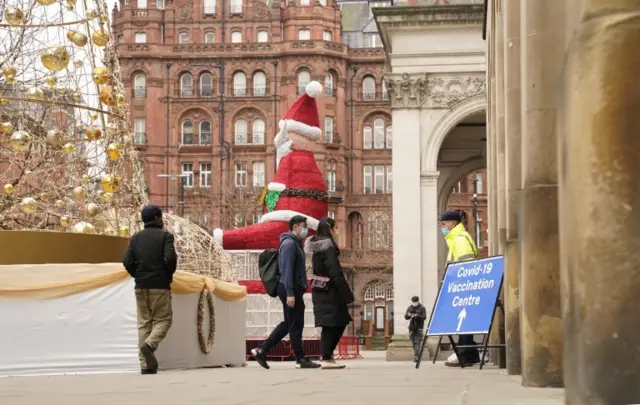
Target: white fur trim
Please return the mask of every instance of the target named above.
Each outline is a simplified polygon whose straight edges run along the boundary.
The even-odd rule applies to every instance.
[[[288,119],[286,120],[280,120],[279,125],[281,130],[276,136],[274,140],[275,147],[277,147],[283,144],[289,140],[287,133],[290,132],[295,132],[306,137],[311,139],[315,141],[319,141],[322,133],[321,129],[318,127],[314,127],[294,120]]]
[[[214,229],[213,234],[214,242],[218,245],[222,246],[223,240],[223,230],[219,228],[215,228],[217,229]]]
[[[322,85],[317,81],[310,81],[306,86],[305,90],[308,96],[312,97],[313,98],[319,97],[322,93]]]
[[[281,192],[285,190],[286,189],[286,185],[282,184],[283,183],[272,182],[268,184],[268,190],[271,191],[276,191]]]
[[[289,141],[277,148],[276,153],[276,159],[277,157],[276,165],[278,168],[280,160],[287,155],[292,151],[291,149],[292,141]]]
[[[289,139],[287,132],[286,121],[282,120],[279,121],[279,126],[280,130],[276,135],[274,139],[274,145],[277,149],[278,148],[286,143]]]
[[[318,220],[309,216],[295,211],[289,210],[277,210],[265,214],[260,218],[260,223],[267,222],[272,222],[277,221],[288,222],[293,216],[298,215],[303,216],[307,218],[307,223],[308,227],[316,231],[319,223]]]

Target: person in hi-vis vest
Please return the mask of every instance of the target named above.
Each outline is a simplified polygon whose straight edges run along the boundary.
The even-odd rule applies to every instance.
[[[447,260],[447,264],[473,260],[478,258],[478,250],[474,241],[470,234],[466,231],[459,211],[446,211],[441,218],[441,230],[444,236],[449,250]],[[477,348],[464,348],[458,351],[465,366],[469,366],[479,362],[479,354]],[[476,344],[473,335],[460,335],[457,344],[463,346]],[[459,361],[454,353],[447,360],[445,365],[452,367],[460,367]]]

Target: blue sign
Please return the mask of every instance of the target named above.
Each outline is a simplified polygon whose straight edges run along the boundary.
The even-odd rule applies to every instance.
[[[489,333],[495,306],[501,286],[504,272],[504,260],[502,256],[451,264],[448,266],[433,312],[427,333],[428,336],[441,335],[480,334]]]

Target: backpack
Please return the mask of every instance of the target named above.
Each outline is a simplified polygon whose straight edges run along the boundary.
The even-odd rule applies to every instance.
[[[259,270],[259,276],[268,295],[272,297],[278,297],[277,290],[280,277],[278,266],[279,249],[267,249],[260,253],[258,260]]]

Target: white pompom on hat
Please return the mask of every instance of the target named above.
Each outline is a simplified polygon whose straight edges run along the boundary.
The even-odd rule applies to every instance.
[[[320,127],[320,123],[317,106],[315,98],[319,97],[322,93],[322,85],[316,81],[312,81],[305,86],[305,94],[302,94],[291,106],[279,124],[281,130],[276,136],[274,141],[276,148],[287,142],[288,138],[282,129],[286,126],[286,131],[292,131],[316,141],[320,140],[322,132]]]

